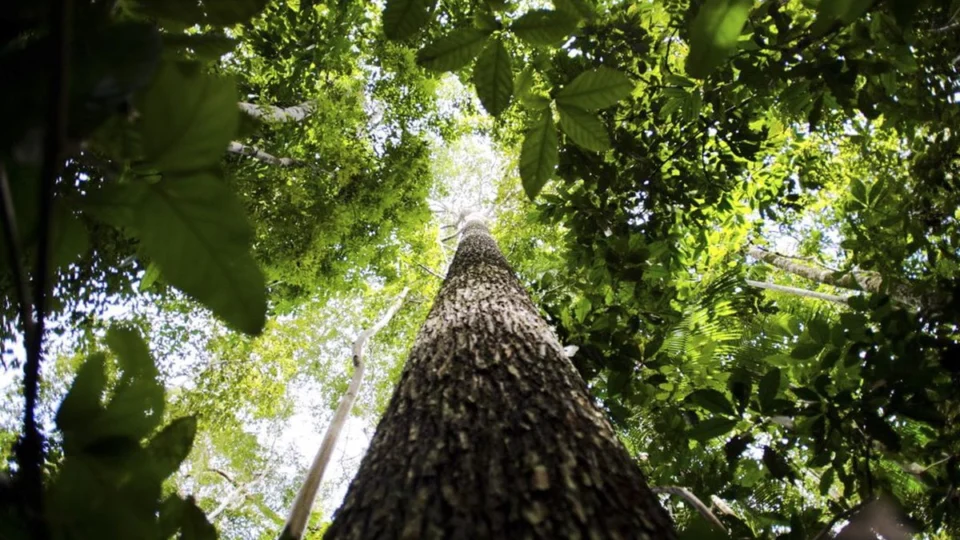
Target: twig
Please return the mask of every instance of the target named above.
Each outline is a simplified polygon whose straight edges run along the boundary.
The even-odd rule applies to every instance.
[[[675,486],[662,486],[660,487],[651,487],[651,491],[655,493],[663,493],[678,496],[684,499],[694,507],[703,517],[722,530],[725,534],[728,533],[727,529],[723,524],[702,501],[686,488]]]
[[[423,264],[417,263],[418,268],[419,267],[423,270],[435,277],[441,280],[444,280],[443,276],[442,276],[433,270]]]

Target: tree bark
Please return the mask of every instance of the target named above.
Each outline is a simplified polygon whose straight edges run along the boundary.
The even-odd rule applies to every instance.
[[[521,286],[482,221],[469,220],[445,281],[415,342],[395,392],[342,505],[326,534],[325,539],[444,539],[449,538],[592,539],[674,538],[671,521],[648,486],[636,462],[630,457],[557,340]]]

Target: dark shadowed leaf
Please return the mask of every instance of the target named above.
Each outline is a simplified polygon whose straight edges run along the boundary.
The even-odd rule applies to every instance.
[[[577,26],[578,18],[569,13],[550,10],[534,10],[526,13],[512,23],[510,28],[517,37],[533,45],[556,45],[561,43],[574,32]]]
[[[709,411],[720,414],[724,414],[732,416],[736,414],[733,406],[724,394],[714,389],[700,389],[688,395],[686,400],[700,406]]]
[[[480,100],[485,110],[493,116],[499,116],[509,106],[513,93],[513,76],[510,55],[499,38],[490,41],[477,60],[473,74],[473,80]]]
[[[785,458],[769,446],[765,446],[763,452],[762,461],[774,478],[781,479],[790,475],[791,475],[792,471]]]
[[[159,265],[166,281],[199,301],[228,323],[249,334],[259,334],[265,321],[266,303],[264,278],[248,249],[252,233],[243,208],[231,190],[218,177],[203,172],[194,176],[166,178],[149,186],[136,214],[138,235],[145,254]]]
[[[690,429],[687,433],[688,438],[700,441],[705,441],[725,434],[735,427],[737,420],[717,417],[713,417],[702,421]]]
[[[690,30],[690,51],[686,60],[686,72],[694,78],[704,78],[720,65],[735,51],[740,34],[749,15],[754,0],[707,0],[700,9],[693,21]]]
[[[78,428],[101,412],[103,395],[105,390],[106,378],[104,370],[105,366],[105,356],[101,353],[96,353],[89,356],[81,366],[58,410],[55,421],[59,430],[65,433]]]
[[[383,27],[385,35],[392,40],[406,39],[414,34],[424,26],[430,20],[430,13],[436,4],[436,0],[387,0],[383,13]]]
[[[863,420],[864,426],[868,434],[875,439],[880,442],[889,450],[895,452],[899,451],[901,447],[900,437],[886,421],[875,414],[870,413],[865,415]]]
[[[758,387],[758,396],[761,406],[764,410],[768,409],[778,394],[781,382],[781,370],[778,368],[773,368],[761,378]]]
[[[527,196],[533,201],[553,174],[558,161],[558,140],[556,128],[553,121],[552,112],[547,108],[532,116],[526,131],[521,151],[519,167],[522,183]]]
[[[455,30],[424,47],[417,54],[417,60],[419,64],[431,70],[440,72],[457,70],[465,66],[471,61],[483,50],[490,33],[472,27]]]
[[[560,126],[564,133],[576,144],[588,150],[600,152],[610,148],[610,140],[605,127],[597,116],[576,107],[559,105],[558,109],[560,120]]]
[[[235,83],[230,79],[204,74],[198,64],[165,62],[161,67],[154,82],[147,90],[140,105],[141,118],[140,127],[144,152],[149,165],[165,173],[179,173],[212,168],[218,164],[229,143],[236,134],[239,124],[239,113]]]
[[[605,67],[595,69],[583,72],[556,94],[556,102],[560,105],[570,106],[589,111],[610,107],[630,95],[635,85],[622,72]]]
[[[196,432],[197,423],[195,417],[189,416],[175,420],[165,427],[162,431],[152,438],[147,447],[147,451],[150,455],[154,469],[159,479],[165,479],[174,473],[190,452]]]

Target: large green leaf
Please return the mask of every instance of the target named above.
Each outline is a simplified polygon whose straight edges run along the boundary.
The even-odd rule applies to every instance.
[[[718,417],[714,417],[701,421],[690,429],[687,433],[688,438],[700,441],[704,441],[724,435],[735,427],[737,420]]]
[[[455,30],[426,46],[417,53],[417,60],[419,64],[431,70],[440,72],[457,70],[465,66],[479,54],[483,49],[489,35],[489,32],[470,27]]]
[[[573,142],[586,149],[600,152],[610,148],[610,140],[605,127],[598,117],[581,109],[569,106],[559,105],[558,109],[560,120],[560,126],[564,132]]]
[[[702,78],[707,76],[730,56],[736,49],[740,34],[746,22],[754,0],[707,0],[694,18],[690,31],[690,50],[686,60],[686,72],[693,77]]]
[[[220,179],[209,173],[200,173],[192,176],[166,178],[149,186],[137,209],[136,227],[143,252],[160,266],[165,279],[172,285],[198,300],[231,325],[249,334],[261,332],[265,320],[266,304],[264,278],[248,250],[252,232],[242,207],[234,195]]]
[[[165,479],[174,473],[189,453],[196,433],[197,423],[195,417],[190,416],[176,419],[168,425],[159,433],[153,437],[147,447],[147,451],[150,455],[152,464],[159,479]]]
[[[622,72],[606,67],[602,67],[583,72],[556,94],[555,100],[560,105],[572,106],[589,111],[605,108],[613,105],[630,95],[635,85]]]
[[[521,150],[519,168],[522,184],[527,195],[531,200],[535,199],[546,183],[552,176],[558,162],[558,136],[549,107],[541,111],[532,118],[527,128]]]
[[[383,15],[383,27],[385,35],[392,40],[406,39],[421,29],[430,20],[430,13],[436,4],[436,0],[387,0]]]
[[[763,409],[768,409],[776,397],[779,391],[781,383],[781,370],[778,368],[771,368],[761,379],[758,385],[758,398]]]
[[[124,438],[137,442],[151,432],[162,420],[164,405],[164,390],[158,379],[159,374],[145,342],[137,331],[121,327],[112,327],[107,333],[106,342],[117,357],[122,371],[122,376],[116,387],[114,394],[97,420],[95,426],[90,428],[84,435],[91,441],[99,439]]]
[[[500,39],[490,40],[490,41],[477,60],[473,74],[473,79],[478,95],[483,106],[491,115],[498,116],[509,106],[513,93],[513,79],[511,58]]]
[[[69,440],[69,432],[79,428],[87,421],[100,413],[106,381],[105,368],[105,356],[101,353],[96,353],[89,356],[81,366],[67,394],[61,403],[55,418],[56,426]]]
[[[567,12],[548,10],[533,10],[526,13],[513,22],[510,28],[517,37],[533,45],[556,45],[561,43],[576,30],[578,21],[575,16]]]
[[[693,392],[686,397],[687,400],[702,407],[711,412],[733,416],[736,414],[733,406],[723,393],[713,389],[701,389]]]
[[[140,103],[140,130],[147,165],[166,173],[178,173],[209,169],[217,165],[239,126],[239,113],[235,83],[231,79],[206,75],[198,63],[164,62],[153,83],[147,90]]]

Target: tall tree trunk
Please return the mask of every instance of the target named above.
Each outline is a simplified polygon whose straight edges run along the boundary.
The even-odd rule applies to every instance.
[[[237,141],[229,142],[227,150],[229,152],[250,157],[268,164],[284,167],[298,166],[304,164],[298,160],[287,157],[277,157],[258,148],[246,145]]]
[[[673,526],[633,459],[629,456],[554,335],[528,297],[481,220],[467,220],[459,248],[431,312],[420,331],[393,396],[343,504],[324,538],[329,539],[562,538],[674,538]]]

